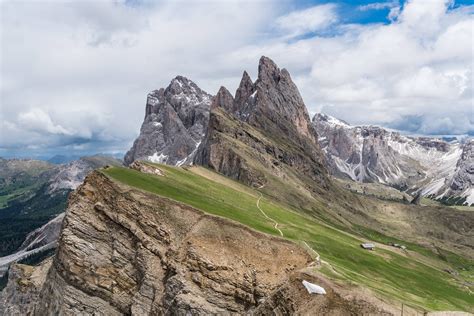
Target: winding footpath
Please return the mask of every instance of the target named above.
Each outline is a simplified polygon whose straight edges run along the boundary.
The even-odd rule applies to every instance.
[[[316,254],[316,262],[318,263],[322,262],[320,260],[320,256],[318,252],[316,252],[311,246],[307,245],[309,244],[305,241],[302,242],[312,251]]]
[[[283,238],[284,236],[284,235],[282,231],[278,228],[278,222],[272,218],[267,215],[261,208],[259,204],[260,204],[260,200],[261,200],[263,196],[262,193],[259,192],[260,196],[257,201],[256,206],[257,204],[257,207],[264,216],[275,224],[274,227],[279,233]]]
[[[260,195],[256,203],[256,205],[260,212],[268,219],[274,223],[274,228],[279,232],[280,236],[284,237],[284,235],[282,231],[278,228],[279,223],[275,220],[267,215],[262,209],[260,206],[260,202],[263,197],[262,193],[260,191],[259,193]],[[320,259],[320,257],[319,253],[312,248],[306,241],[302,241],[308,249],[309,248],[316,255],[316,259],[315,261],[319,266],[322,262],[324,264],[328,264],[327,262]],[[263,185],[259,188],[259,189],[263,187]]]

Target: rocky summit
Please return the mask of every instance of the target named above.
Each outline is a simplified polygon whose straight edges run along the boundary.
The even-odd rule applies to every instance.
[[[145,118],[141,128],[139,137],[135,140],[133,147],[125,154],[124,163],[129,164],[136,160],[145,160],[176,165],[180,165],[192,162],[195,153],[205,134],[208,124],[210,106],[212,96],[200,89],[193,81],[181,76],[176,76],[166,89],[153,90],[147,97]]]
[[[297,88],[286,69],[280,70],[272,60],[263,56],[259,62],[257,79],[254,83],[245,71],[234,97],[222,86],[212,104],[207,135],[201,146],[195,159],[195,163],[207,166],[221,173],[254,186],[265,186],[270,175],[277,175],[280,179],[291,178],[298,182],[303,178],[312,182],[311,188],[326,188],[328,184],[325,167],[323,165],[323,154],[318,144],[316,131],[311,123],[306,107]],[[294,172],[300,174],[301,178],[295,177]],[[307,184],[300,185],[308,187]]]

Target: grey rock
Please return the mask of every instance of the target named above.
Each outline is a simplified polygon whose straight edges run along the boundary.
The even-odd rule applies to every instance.
[[[174,165],[180,165],[191,162],[197,149],[205,134],[208,124],[210,106],[212,101],[212,96],[202,90],[193,81],[181,76],[176,76],[166,89],[161,89],[151,92],[147,98],[145,118],[138,137],[131,148],[126,154],[124,160],[127,165],[136,160],[146,160]]]
[[[8,316],[27,315],[33,315],[34,313],[35,305],[37,304],[42,287],[46,278],[47,272],[52,264],[52,260],[48,259],[38,266],[34,267],[25,265],[17,264],[12,265],[9,271],[9,278],[7,286],[0,293],[0,315]]]
[[[465,203],[468,204],[474,203],[474,195],[473,191],[474,185],[474,140],[469,140],[463,144],[462,149],[462,153],[457,163],[455,173],[447,183],[448,189],[447,196],[462,197],[468,196]]]
[[[49,181],[48,192],[50,194],[55,194],[64,190],[74,190],[82,183],[87,175],[93,170],[110,165],[120,165],[123,163],[115,158],[99,155],[95,155],[93,156],[86,156],[68,163],[66,164],[59,165]]]
[[[317,141],[317,133],[309,117],[306,107],[296,86],[285,69],[280,70],[274,62],[264,55],[259,62],[258,78],[254,83],[245,71],[233,100],[227,89],[221,88],[211,110],[207,135],[196,155],[195,163],[212,168],[228,176],[239,180],[249,185],[260,186],[266,182],[262,168],[251,167],[262,163],[264,169],[277,168],[268,172],[279,174],[282,178],[286,176],[285,165],[310,178],[319,187],[327,187],[329,183],[323,163],[324,157]],[[252,150],[245,158],[240,144]]]

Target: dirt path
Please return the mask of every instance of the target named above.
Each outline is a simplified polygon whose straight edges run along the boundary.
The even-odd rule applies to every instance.
[[[313,248],[308,245],[306,241],[303,241],[303,242],[306,246],[307,247],[316,254],[316,260],[319,264],[320,262],[320,257],[319,253],[314,250]]]
[[[260,193],[259,192],[260,196],[256,203],[257,207],[264,216],[275,224],[274,227],[279,233],[283,238],[284,236],[284,235],[282,231],[278,228],[278,222],[272,218],[267,215],[261,208],[259,204],[260,204],[260,200],[262,199],[263,195]]]
[[[260,212],[268,219],[274,223],[274,227],[279,233],[283,238],[285,236],[284,235],[282,231],[278,228],[279,223],[275,220],[267,215],[262,209],[260,206],[260,202],[263,197],[262,193],[259,192],[260,195],[256,203],[256,205]],[[315,262],[319,265],[322,263],[328,265],[333,269],[328,262],[325,261],[320,259],[320,257],[319,253],[312,248],[307,242],[303,240],[302,242],[304,243],[306,247],[316,254],[316,258]],[[263,184],[260,188],[259,189],[263,188]]]

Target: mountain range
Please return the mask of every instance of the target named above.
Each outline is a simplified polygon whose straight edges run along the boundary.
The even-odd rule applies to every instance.
[[[392,131],[376,126],[352,126],[342,121],[324,114],[316,114],[312,121],[320,137],[320,144],[326,156],[329,170],[336,176],[359,182],[374,182],[392,186],[415,196],[419,194],[448,204],[469,205],[474,204],[474,140],[468,139],[462,142],[456,141],[450,142],[437,138],[405,136],[396,131]]]
[[[461,204],[469,200],[464,189],[471,174],[470,151],[465,144],[452,144],[432,139],[410,138],[375,127],[354,127],[322,114],[311,120],[305,104],[288,71],[280,68],[268,57],[261,57],[255,82],[245,71],[234,95],[222,86],[214,97],[205,92],[189,79],[178,75],[167,88],[153,91],[147,97],[145,116],[139,136],[125,156],[126,167],[114,165],[92,171],[70,196],[54,256],[35,266],[15,264],[10,268],[8,284],[0,295],[0,314],[194,315],[241,314],[264,315],[387,315],[452,310],[472,312],[472,290],[474,213],[440,205],[424,206],[355,193],[345,189],[334,177],[391,186],[415,195],[424,190],[442,175]],[[78,184],[56,173],[53,178],[64,184]],[[427,161],[432,157],[442,165],[432,172]],[[47,190],[62,189],[61,185],[48,184]],[[310,289],[321,289],[326,294],[314,294]],[[455,155],[456,159],[442,159],[443,155]],[[368,242],[373,251],[362,248]]]

